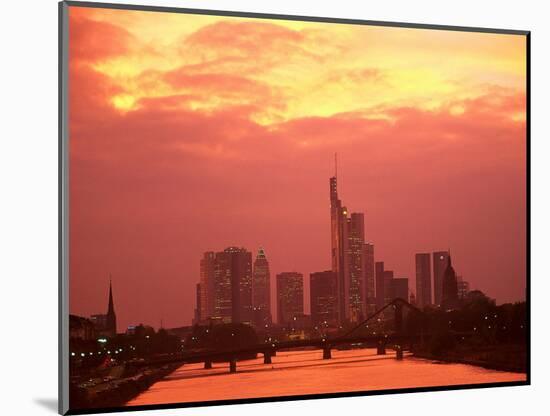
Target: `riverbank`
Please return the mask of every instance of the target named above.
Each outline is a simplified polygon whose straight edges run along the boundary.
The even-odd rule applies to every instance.
[[[525,345],[498,345],[496,346],[483,346],[469,347],[461,346],[441,354],[434,354],[427,350],[417,350],[413,351],[413,357],[448,363],[452,363],[472,365],[492,370],[503,371],[518,373],[526,373],[527,369],[527,351]]]
[[[121,376],[117,378],[107,378],[95,382],[92,379],[90,382],[78,385],[71,383],[70,390],[71,409],[82,409],[120,407],[125,405],[125,403],[147,390],[155,383],[161,380],[179,368],[182,364],[172,364],[159,367],[147,367],[137,370],[131,368],[126,368],[121,372]]]

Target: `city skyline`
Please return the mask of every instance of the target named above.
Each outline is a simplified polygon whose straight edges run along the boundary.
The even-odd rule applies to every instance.
[[[205,252],[235,246],[255,250],[262,245],[270,257],[271,293],[277,273],[294,270],[304,274],[305,310],[309,311],[309,273],[330,270],[330,230],[325,179],[333,175],[333,154],[339,153],[339,193],[351,211],[364,214],[365,240],[375,242],[375,261],[382,260],[395,277],[409,277],[409,288],[415,288],[415,254],[452,249],[453,263],[472,288],[481,289],[500,303],[525,300],[525,44],[522,36],[450,32],[413,29],[368,27],[207,16],[191,16],[71,7],[70,14],[70,216],[70,313],[86,316],[102,312],[109,273],[113,275],[119,329],[141,322],[172,327],[189,323],[193,317],[200,271],[199,257]],[[255,43],[266,45],[258,56]],[[162,48],[151,47],[162,38]]]
[[[335,208],[341,215],[342,226],[346,231],[341,235],[346,239],[344,261],[348,263],[345,273],[347,281],[343,283],[348,299],[340,294],[339,273],[334,268],[334,248],[331,253],[333,271],[309,271],[305,274],[297,270],[277,272],[274,279],[270,279],[270,268],[264,246],[258,247],[254,262],[252,262],[252,252],[241,246],[230,246],[219,252],[206,251],[200,261],[200,277],[196,286],[194,310],[192,323],[203,324],[212,319],[222,322],[240,322],[259,327],[273,323],[284,325],[290,322],[290,316],[308,315],[314,323],[316,315],[325,315],[333,313],[334,323],[359,322],[395,298],[401,298],[408,301],[411,296],[417,306],[444,306],[445,274],[450,269],[454,276],[457,300],[462,298],[471,290],[470,283],[457,276],[450,262],[450,250],[430,253],[415,253],[415,273],[404,277],[397,277],[393,270],[385,270],[385,262],[375,256],[374,242],[365,240],[363,213],[352,212],[338,199],[337,186],[337,177],[330,177],[331,222],[333,224]],[[325,303],[325,308],[313,305],[316,290],[312,290],[313,277],[326,279],[329,274],[335,285],[324,283],[324,288],[319,290],[326,293],[328,286],[333,287],[334,302]],[[107,314],[91,314],[91,320],[99,319],[98,328],[106,327],[109,333],[117,329],[113,308],[112,291],[112,276],[109,274],[109,302]],[[290,279],[294,287],[299,280],[299,295],[289,296],[299,304],[293,305],[287,300],[286,308],[290,311],[279,312],[281,307],[280,288],[288,284],[278,282]],[[369,282],[369,260],[372,266],[372,290]],[[309,276],[309,291],[305,291],[305,275]],[[351,299],[359,293],[359,298],[354,306]],[[346,317],[342,318],[343,306],[348,309]],[[212,282],[224,279],[225,284],[217,285]],[[353,310],[361,311],[363,306],[362,313],[354,317]],[[255,295],[255,285],[263,292]],[[331,243],[335,237],[331,224]],[[362,281],[352,288],[354,279]],[[256,307],[261,305],[263,312],[256,312]],[[102,321],[105,317],[112,322],[106,323]],[[224,272],[224,267],[229,268],[232,272]],[[370,290],[375,297],[369,299]],[[428,292],[419,297],[419,292]],[[358,269],[354,277],[353,268]],[[353,248],[354,240],[358,248]],[[128,328],[138,324],[133,322]],[[154,323],[146,322],[153,327]],[[244,286],[240,281],[244,278]],[[236,254],[238,259],[232,259]]]
[[[253,254],[244,247],[230,246],[218,252],[206,251],[200,260],[200,278],[196,286],[193,325],[209,325],[213,323],[244,323],[259,328],[268,328],[274,323],[282,327],[301,316],[308,317],[309,326],[328,321],[333,326],[360,322],[395,299],[400,298],[422,308],[429,306],[454,309],[470,290],[470,284],[455,272],[451,262],[450,250],[415,254],[416,271],[415,276],[416,292],[411,289],[409,277],[395,277],[393,270],[387,270],[383,261],[375,261],[374,242],[365,242],[364,214],[349,211],[338,197],[337,176],[329,178],[332,258],[332,271],[309,272],[310,282],[309,295],[304,290],[304,274],[296,271],[284,271],[276,274],[275,291],[271,290],[270,268],[265,249],[260,246],[252,263]],[[97,314],[91,316],[98,329],[113,334],[117,329],[112,296],[112,281],[109,277],[109,303],[107,315]],[[431,259],[433,266],[433,273],[429,263]],[[305,308],[308,299],[310,308]]]

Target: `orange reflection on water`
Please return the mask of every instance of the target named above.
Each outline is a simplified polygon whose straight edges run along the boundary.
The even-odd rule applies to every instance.
[[[526,374],[497,371],[461,364],[446,364],[404,356],[404,361],[397,361],[391,352],[384,356],[377,356],[375,349],[333,351],[331,360],[322,360],[322,350],[279,352],[271,364],[264,364],[262,355],[257,359],[238,362],[237,373],[230,374],[227,363],[215,363],[212,369],[204,370],[202,364],[193,364],[182,366],[169,376],[153,385],[146,391],[127,403],[127,405],[142,405],[250,398],[390,389],[501,382],[526,381]]]

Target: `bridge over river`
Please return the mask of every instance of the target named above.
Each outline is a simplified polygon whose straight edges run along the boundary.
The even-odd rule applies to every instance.
[[[178,362],[183,364],[204,363],[204,369],[211,369],[213,362],[228,362],[229,371],[233,373],[237,371],[237,363],[239,359],[254,357],[258,354],[263,354],[264,364],[272,364],[272,358],[279,351],[288,351],[307,348],[323,350],[323,359],[327,360],[332,358],[332,349],[361,344],[362,347],[376,347],[378,355],[385,355],[387,348],[393,349],[397,360],[403,359],[403,351],[412,345],[418,343],[423,343],[430,335],[421,324],[417,332],[403,331],[403,313],[405,308],[419,316],[422,324],[423,312],[401,298],[396,298],[363,321],[345,333],[334,337],[325,336],[313,339],[281,341],[266,343],[231,349],[215,350],[206,350],[198,352],[185,352],[173,354],[168,357],[158,357],[134,364],[144,366],[167,364]],[[381,315],[393,312],[393,331],[377,333],[373,331],[365,333],[364,328],[374,321],[378,321]],[[457,333],[453,335],[463,338],[470,336],[474,333]]]

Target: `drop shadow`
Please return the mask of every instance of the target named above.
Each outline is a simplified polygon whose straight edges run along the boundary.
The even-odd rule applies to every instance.
[[[56,398],[34,398],[34,402],[47,410],[56,414],[57,414],[58,410],[58,399]]]

